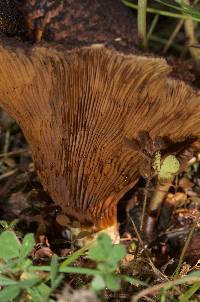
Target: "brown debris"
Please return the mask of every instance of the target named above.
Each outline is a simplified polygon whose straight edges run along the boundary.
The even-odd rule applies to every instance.
[[[185,59],[170,56],[166,58],[166,59],[168,63],[172,68],[172,70],[171,75],[175,78],[181,80],[182,80],[191,84],[195,82],[196,78],[196,76],[194,70],[193,65],[191,60],[183,60]]]
[[[23,27],[23,17],[19,10],[18,9],[15,0],[0,0],[0,33],[3,33],[9,36],[13,36],[20,32]]]
[[[51,250],[49,245],[48,240],[45,235],[40,235],[37,240],[37,243],[34,249],[32,250],[31,255],[33,259],[34,260],[44,258],[51,258],[54,254]]]
[[[68,48],[72,48],[75,46],[85,46],[94,43],[103,43],[117,47],[126,51],[133,52],[134,48],[137,43],[137,34],[135,18],[129,9],[122,4],[120,0],[69,0],[25,0],[21,1],[13,0],[7,0],[7,8],[3,6],[4,0],[0,0],[0,10],[5,21],[4,23],[0,24],[0,32],[9,33],[20,36],[23,40],[27,38],[38,43],[42,39],[49,42],[58,42],[64,44]],[[5,22],[6,22],[19,30],[8,31]],[[23,23],[17,19],[12,17],[16,15],[23,15]]]

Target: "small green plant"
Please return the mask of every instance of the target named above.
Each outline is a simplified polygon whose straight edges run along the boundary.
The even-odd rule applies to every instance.
[[[151,211],[155,210],[159,208],[170,187],[171,186],[175,176],[179,171],[180,167],[180,164],[177,158],[173,155],[169,155],[162,161],[161,162],[161,157],[158,153],[153,162],[153,167],[157,175],[157,184],[149,206]]]
[[[96,262],[97,264],[97,269],[92,269],[68,266],[87,250],[83,248],[73,254],[66,260],[59,264],[59,258],[55,255],[52,257],[50,265],[44,266],[34,266],[29,256],[35,244],[33,234],[27,234],[21,243],[14,232],[6,230],[0,234],[0,301],[3,302],[16,301],[25,302],[29,301],[38,302],[51,302],[56,301],[50,298],[60,283],[63,277],[63,273],[72,273],[92,276],[93,278],[90,286],[93,291],[98,292],[106,288],[115,291],[120,289],[120,283],[122,280],[137,285],[146,285],[144,282],[125,275],[116,274],[119,267],[119,261],[123,259],[126,255],[126,251],[124,245],[113,245],[109,236],[103,233],[98,236],[96,243],[89,247],[88,258]]]
[[[153,233],[159,213],[159,211],[163,201],[167,194],[171,185],[172,185],[175,175],[179,172],[180,168],[180,164],[177,158],[173,155],[169,155],[162,159],[161,156],[160,151],[156,152],[156,153],[152,162],[152,167],[154,170],[157,177],[155,189],[153,193],[150,201],[148,210],[149,214],[147,217],[145,227],[145,232],[148,237],[151,237]]]
[[[98,292],[106,288],[107,288],[113,291],[118,291],[121,287],[121,281],[129,282],[129,283],[137,285],[147,286],[148,285],[144,282],[129,276],[116,273],[119,269],[119,265],[120,261],[124,259],[127,254],[125,247],[121,244],[113,244],[111,238],[105,233],[101,233],[97,238],[96,242],[89,246],[88,259],[95,261],[97,265],[96,269],[81,268],[69,267],[62,264],[66,264],[65,260],[61,265],[60,270],[62,272],[70,272],[93,276],[93,278],[90,287],[93,291]],[[67,263],[71,263],[68,257]]]
[[[157,152],[154,159],[153,166],[154,170],[157,172],[159,181],[170,182],[172,182],[174,178],[174,177],[178,172],[180,168],[180,164],[177,158],[173,155],[169,155],[164,159],[162,163],[161,162],[161,157],[160,152]]]
[[[32,234],[27,234],[21,244],[14,232],[10,231],[4,231],[0,236],[0,285],[2,288],[0,292],[0,302],[14,301],[18,301],[18,297],[20,297],[20,301],[55,301],[51,299],[49,300],[50,295],[53,290],[59,283],[63,275],[57,276],[57,269],[58,267],[57,258],[53,257],[50,265],[51,273],[47,274],[35,271],[31,261],[28,257],[30,253],[34,246],[35,242]],[[51,282],[48,282],[50,278]],[[50,285],[45,284],[49,283]]]
[[[91,284],[91,288],[95,291],[101,290],[107,287],[109,290],[115,291],[120,289],[120,283],[123,278],[116,274],[116,270],[118,269],[119,265],[119,261],[123,259],[127,254],[126,250],[124,246],[119,244],[114,246],[110,238],[107,234],[103,233],[99,235],[99,236],[95,245],[89,251],[89,256],[88,254],[89,259],[93,260],[97,262],[97,268],[99,271],[99,275],[95,276]]]

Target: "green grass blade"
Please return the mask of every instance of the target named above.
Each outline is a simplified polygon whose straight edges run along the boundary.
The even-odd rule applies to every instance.
[[[147,13],[159,14],[159,15],[173,18],[186,20],[189,19],[194,20],[192,21],[200,22],[199,14],[197,17],[189,15],[186,15],[175,13],[168,11],[161,10],[154,8],[147,7]],[[138,10],[138,5],[135,4],[130,2],[127,0],[121,0],[123,4],[130,8],[137,10]]]
[[[200,288],[200,282],[196,282],[198,283],[194,283],[184,294],[183,293],[179,299],[179,302],[185,302],[189,301],[189,300]]]
[[[147,40],[147,24],[146,20],[147,16],[147,0],[138,0],[138,13],[137,17],[138,31],[138,35],[141,41],[141,46],[145,49],[147,49],[148,45]]]

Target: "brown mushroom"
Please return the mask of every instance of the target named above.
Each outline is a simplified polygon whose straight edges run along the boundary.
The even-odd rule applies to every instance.
[[[61,51],[46,47],[28,47],[12,46],[2,42],[0,49],[0,105],[15,119],[22,129],[29,144],[38,174],[45,189],[69,217],[76,219],[83,225],[90,225],[92,229],[97,231],[103,229],[111,230],[116,229],[117,223],[116,207],[119,200],[138,180],[140,163],[144,160],[138,151],[128,148],[124,142],[125,138],[136,139],[140,131],[147,131],[151,137],[166,136],[173,141],[183,141],[189,137],[200,137],[200,93],[195,91],[184,83],[169,77],[170,69],[164,59],[148,58],[140,56],[126,55],[100,45],[93,45],[69,51]]]

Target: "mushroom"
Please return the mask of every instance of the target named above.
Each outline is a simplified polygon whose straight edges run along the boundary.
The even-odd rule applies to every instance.
[[[139,133],[145,131],[152,137],[167,137],[174,142],[183,141],[190,137],[200,138],[200,93],[194,90],[183,82],[169,77],[170,68],[164,59],[124,54],[103,45],[93,45],[67,50],[60,50],[45,46],[30,46],[22,44],[16,45],[2,40],[0,50],[0,106],[15,119],[22,129],[30,147],[37,171],[44,188],[70,219],[78,220],[83,227],[88,227],[94,232],[105,230],[117,239],[117,205],[122,196],[135,185],[140,176],[139,168],[144,159],[138,150],[129,149],[124,142],[126,138],[131,139],[137,139]]]

